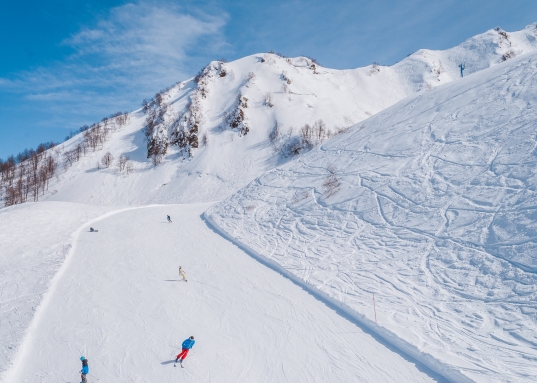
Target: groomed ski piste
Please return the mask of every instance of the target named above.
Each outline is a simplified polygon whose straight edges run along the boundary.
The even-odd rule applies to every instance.
[[[100,232],[89,233],[89,223],[78,230],[73,246],[46,296],[14,361],[14,366],[4,378],[3,382],[80,382],[80,354],[89,360],[88,382],[170,382],[373,382],[431,382],[443,380],[419,363],[398,352],[283,276],[263,265],[215,232],[201,217],[209,204],[154,206],[122,210],[92,223]],[[180,368],[173,363],[183,340],[193,334],[197,342]],[[187,272],[188,282],[183,282],[178,273],[179,264]],[[173,224],[166,222],[166,214],[172,215]]]
[[[80,355],[90,359],[90,381],[171,382],[175,381],[404,382],[436,381],[467,382],[531,382],[537,374],[534,238],[535,97],[537,93],[534,81],[537,24],[516,32],[490,30],[446,51],[419,50],[391,67],[377,66],[340,71],[311,65],[312,60],[259,53],[230,63],[210,63],[201,105],[204,116],[198,135],[207,134],[208,142],[192,150],[192,158],[172,144],[157,167],[147,159],[147,143],[143,130],[148,116],[139,110],[129,114],[128,124],[114,127],[109,139],[95,151],[87,150],[79,161],[62,168],[39,201],[0,209],[0,382],[79,382]],[[176,84],[161,95],[167,104],[164,122],[153,138],[167,139],[168,129],[183,114],[199,85],[192,79]],[[332,132],[345,131],[307,153],[284,154],[285,143],[300,136],[300,126],[322,120]],[[243,95],[249,100],[244,112],[251,131],[245,136],[224,124],[225,116]],[[115,157],[129,155],[133,168],[130,174],[98,165],[107,150]],[[172,366],[181,342],[192,334],[197,340],[182,369]],[[59,162],[84,139],[79,134],[51,151]],[[188,283],[179,282],[178,266],[182,265],[188,276]],[[276,125],[280,127],[279,139],[268,138]],[[465,77],[461,80],[458,64],[465,63]]]

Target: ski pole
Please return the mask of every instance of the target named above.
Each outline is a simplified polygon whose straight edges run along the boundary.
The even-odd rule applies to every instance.
[[[97,380],[101,380],[94,375],[89,373],[87,374],[89,375],[96,379]]]

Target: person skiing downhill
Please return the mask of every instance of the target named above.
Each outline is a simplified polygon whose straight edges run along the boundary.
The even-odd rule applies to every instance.
[[[181,266],[179,268],[179,273],[182,278],[182,281],[183,279],[186,283],[187,282],[186,275],[186,274],[183,270]]]
[[[181,367],[183,367],[182,364],[183,361],[186,357],[191,348],[193,347],[195,343],[194,336],[190,336],[189,338],[185,340],[182,344],[182,349],[181,353],[178,354],[176,358],[176,364],[179,360],[179,363],[181,363]]]
[[[82,368],[80,372],[82,381],[81,383],[87,383],[86,375],[90,372],[89,371],[88,360],[83,356],[81,356],[80,359],[82,363]]]
[[[168,214],[167,216],[167,219],[168,223],[172,223],[171,218]]]

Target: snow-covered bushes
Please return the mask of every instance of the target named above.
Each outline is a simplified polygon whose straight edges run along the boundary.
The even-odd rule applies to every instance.
[[[170,127],[170,142],[172,145],[176,145],[184,151],[188,156],[192,156],[191,148],[198,148],[198,136],[199,128],[204,121],[204,117],[201,102],[201,92],[195,90],[192,94],[191,98],[186,110]]]
[[[216,76],[223,77],[228,73],[223,62],[217,62],[212,62],[204,68],[198,73],[194,79],[197,85],[197,89],[201,98],[205,99],[209,93],[208,88],[209,81]]]
[[[249,72],[247,76],[247,85],[250,85],[255,84],[256,76],[254,72]]]
[[[511,49],[512,50],[510,50],[506,52],[501,56],[500,61],[507,61],[507,60],[515,57],[516,56],[516,52]]]
[[[269,135],[269,139],[274,148],[277,142],[280,137],[281,133],[281,126],[279,122],[277,121],[276,121],[272,129],[270,130]]]
[[[244,109],[248,108],[248,98],[241,95],[239,95],[236,105],[231,113],[226,113],[224,117],[224,121],[230,128],[238,130],[240,136],[244,136],[248,134],[250,128],[247,119]]]
[[[270,92],[266,92],[264,95],[264,100],[263,104],[271,108],[274,106],[272,95]]]
[[[501,47],[507,46],[511,46],[511,42],[509,38],[509,35],[504,30],[499,27],[498,27],[495,29],[499,36],[498,45]]]
[[[286,70],[283,70],[281,74],[280,79],[289,85],[293,82],[292,81],[289,77]]]
[[[168,146],[168,139],[166,130],[164,124],[165,115],[167,111],[167,105],[162,101],[158,108],[154,109],[150,108],[147,113],[144,130],[147,141],[147,157],[149,158],[165,156]]]
[[[431,71],[437,79],[438,81],[442,81],[440,79],[440,75],[445,72],[443,65],[441,61],[439,61],[438,64],[434,63],[433,64]]]
[[[336,128],[336,132],[334,133],[328,128],[322,119],[318,119],[313,125],[306,123],[300,128],[297,135],[294,134],[294,129],[290,126],[286,134],[282,134],[282,126],[277,122],[269,133],[269,139],[275,152],[279,153],[283,157],[289,157],[306,152],[319,145],[334,135],[344,132],[347,129],[341,128]]]
[[[263,55],[260,61],[263,63],[267,63],[267,64],[272,66],[273,65],[276,63],[274,59],[270,53],[268,54]]]

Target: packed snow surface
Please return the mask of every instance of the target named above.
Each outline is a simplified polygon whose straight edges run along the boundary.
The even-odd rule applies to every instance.
[[[44,202],[13,206],[0,210],[0,370],[0,374],[9,367],[9,363],[33,318],[36,309],[50,285],[50,281],[58,271],[71,247],[72,236],[81,225],[106,212],[110,208],[62,202]]]
[[[95,223],[99,233],[89,233],[87,224],[75,240],[74,247],[53,285],[45,304],[40,309],[6,382],[79,382],[80,355],[89,359],[90,373],[88,381],[121,382],[329,382],[440,382],[422,365],[400,355],[281,275],[264,266],[210,229],[200,217],[208,204],[140,208],[120,212]],[[192,334],[197,342],[183,363],[183,368],[173,366],[182,341]],[[179,264],[186,272],[188,282],[183,282],[178,273]],[[166,214],[171,214],[172,224],[166,222]]]
[[[209,209],[207,216],[224,231],[248,247],[361,315],[364,322],[414,355],[420,355],[439,371],[462,371],[464,375],[478,382],[507,381],[513,382],[534,381],[537,374],[537,259],[535,255],[537,248],[537,159],[537,54],[529,54],[436,89],[410,97],[298,159],[265,174],[231,197]],[[377,303],[378,326],[374,324],[371,302],[373,292]]]

